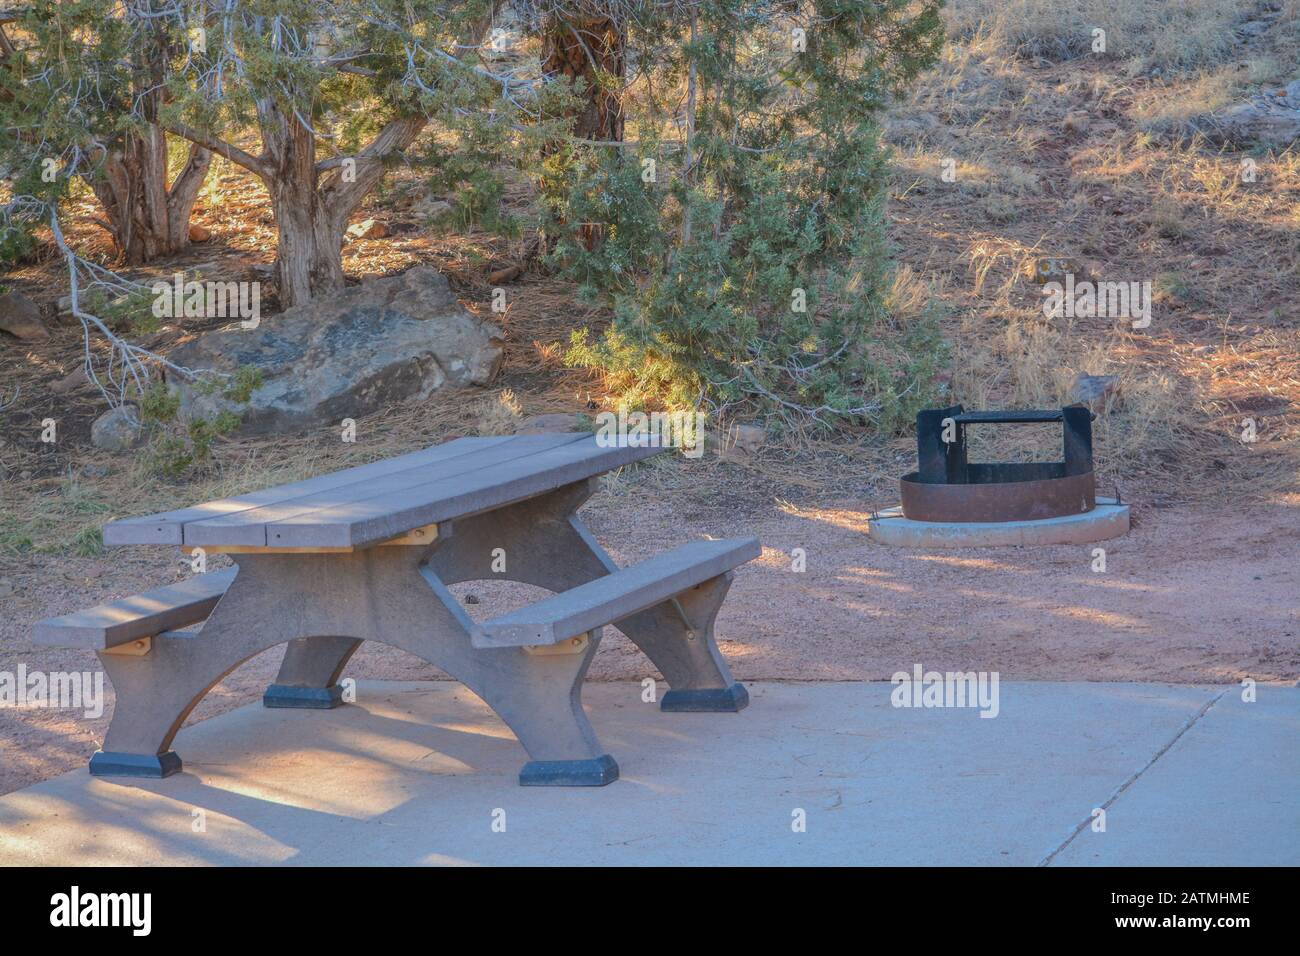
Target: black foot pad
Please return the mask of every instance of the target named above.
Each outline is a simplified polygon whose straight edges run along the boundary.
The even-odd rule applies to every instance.
[[[613,757],[607,754],[587,760],[529,761],[521,770],[519,780],[520,786],[562,786],[569,787],[588,786],[592,787],[608,785],[618,779],[619,769]]]
[[[661,710],[667,712],[739,712],[749,704],[749,696],[745,687],[738,682],[726,688],[670,690],[664,695],[661,704]]]
[[[343,691],[341,686],[336,684],[325,688],[299,687],[287,685],[273,684],[268,687],[263,696],[263,706],[269,708],[312,709],[332,709],[341,705]]]
[[[152,755],[112,752],[101,751],[93,753],[89,766],[89,773],[94,776],[114,776],[156,778],[163,778],[182,771],[182,759],[173,751]]]

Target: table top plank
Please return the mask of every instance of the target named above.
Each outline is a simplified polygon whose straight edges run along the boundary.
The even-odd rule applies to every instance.
[[[185,546],[276,546],[268,537],[268,528],[278,522],[361,501],[387,497],[414,486],[425,486],[435,481],[451,480],[461,475],[483,472],[491,473],[501,465],[529,457],[541,451],[581,441],[585,436],[581,434],[540,434],[518,437],[488,445],[472,445],[467,453],[445,456],[442,460],[338,485],[323,490],[223,516],[185,523],[183,538]]]
[[[663,447],[601,447],[592,435],[580,435],[578,440],[491,468],[412,486],[405,490],[303,514],[269,525],[266,544],[272,547],[365,547],[422,525],[465,517],[522,500],[665,451]]]
[[[339,487],[362,482],[409,469],[423,467],[505,443],[510,437],[488,437],[456,440],[399,456],[245,494],[167,512],[113,521],[103,527],[104,546],[143,544],[183,544],[183,530],[186,524],[225,516]]]

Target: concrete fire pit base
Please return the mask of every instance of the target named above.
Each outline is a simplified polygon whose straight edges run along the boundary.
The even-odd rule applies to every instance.
[[[1129,506],[1098,496],[1095,509],[1081,514],[1042,519],[993,523],[917,521],[904,517],[900,507],[883,510],[869,520],[869,533],[876,542],[893,546],[919,548],[958,548],[992,546],[1022,546],[1089,543],[1121,536],[1129,530]]]

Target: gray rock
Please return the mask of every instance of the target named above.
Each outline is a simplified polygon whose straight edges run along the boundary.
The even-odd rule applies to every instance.
[[[142,427],[138,419],[138,413],[133,407],[124,405],[111,409],[103,414],[93,423],[91,431],[92,444],[96,447],[112,452],[124,452],[136,446],[142,437]]]
[[[1285,96],[1256,95],[1249,100],[1210,114],[1203,115],[1192,121],[1195,128],[1199,130],[1210,140],[1218,144],[1233,146],[1249,146],[1257,144],[1281,150],[1300,138],[1300,109],[1291,105],[1290,86]]]
[[[7,332],[23,341],[35,341],[49,338],[50,333],[42,321],[39,309],[33,301],[18,292],[10,292],[0,297],[0,330]]]
[[[718,452],[725,458],[745,459],[753,455],[766,441],[766,431],[762,426],[747,424],[735,424],[728,428],[719,445]]]
[[[241,365],[260,369],[263,385],[253,392],[240,430],[246,434],[272,433],[328,424],[362,416],[398,401],[423,400],[445,386],[485,385],[494,377],[501,363],[500,328],[471,315],[457,302],[442,274],[422,265],[398,276],[375,279],[262,320],[257,329],[232,328],[209,332],[171,352],[170,361],[187,368],[233,372]],[[242,410],[224,399],[177,382],[185,414],[210,418],[223,409]]]
[[[1069,404],[1079,403],[1086,404],[1094,412],[1100,411],[1108,404],[1118,398],[1120,391],[1120,381],[1118,376],[1108,375],[1097,376],[1079,373],[1070,390]]]
[[[1285,105],[1293,109],[1300,109],[1300,78],[1288,84],[1281,98],[1285,101]]]
[[[75,368],[72,372],[50,385],[50,389],[57,394],[64,394],[72,391],[81,386],[89,383],[84,365]]]
[[[732,444],[748,452],[756,451],[765,443],[766,431],[762,426],[747,424],[736,424],[729,429],[729,438]]]

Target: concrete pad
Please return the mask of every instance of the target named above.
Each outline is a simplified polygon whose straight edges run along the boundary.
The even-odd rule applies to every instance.
[[[884,509],[868,520],[869,533],[874,541],[888,545],[913,548],[957,548],[993,546],[1036,546],[1058,544],[1083,544],[1119,537],[1129,531],[1129,506],[1117,503],[1114,498],[1097,497],[1095,507],[1090,511],[1079,514],[1032,520],[997,522],[955,522],[919,521],[905,517],[901,507]]]
[[[1105,833],[1086,828],[1051,862],[1055,865],[1140,865],[1155,857],[1170,865],[1213,866],[1228,860],[1245,865],[1296,865],[1300,860],[1300,694],[1295,687],[1259,685],[1256,702],[1243,702],[1241,687],[1232,687],[1131,786],[1118,795],[1107,811]]]
[[[161,781],[101,779],[79,770],[0,798],[0,864],[661,864],[1035,864],[1083,850],[1079,825],[1123,787],[1105,840],[1133,846],[1125,861],[1158,864],[1185,860],[1184,840],[1148,830],[1135,836],[1122,811],[1152,780],[1152,806],[1218,865],[1270,861],[1300,863],[1300,807],[1278,807],[1274,795],[1296,787],[1300,766],[1293,758],[1300,689],[1261,687],[1260,693],[1277,699],[1201,741],[1199,716],[1224,688],[1088,683],[1002,683],[996,719],[981,718],[977,709],[891,707],[889,683],[752,684],[752,707],[739,714],[666,714],[642,700],[639,683],[588,684],[583,695],[600,737],[622,766],[622,780],[602,789],[519,788],[515,778],[526,756],[507,729],[478,699],[455,683],[360,683],[358,703],[331,711],[269,710],[252,705],[182,730],[176,743],[186,771]],[[1225,762],[1275,775],[1277,784],[1207,804],[1201,793],[1228,783],[1203,779],[1223,772]],[[1172,766],[1168,778],[1153,776],[1163,760],[1194,743],[1198,749]],[[1250,838],[1209,842],[1202,835],[1216,825]],[[806,833],[791,829],[798,809],[806,815]]]

